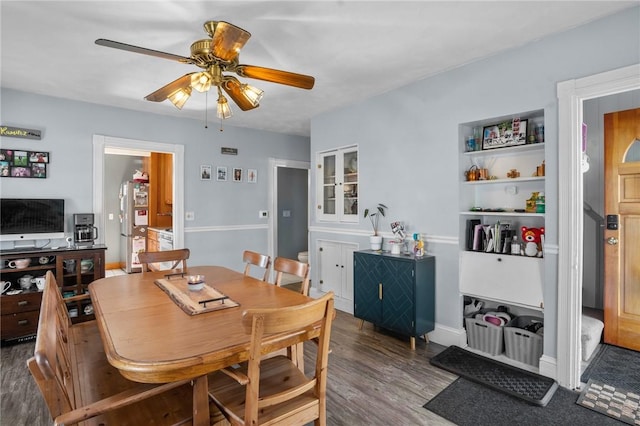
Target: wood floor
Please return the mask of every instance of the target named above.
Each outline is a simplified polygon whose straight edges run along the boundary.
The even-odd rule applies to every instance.
[[[457,376],[429,365],[429,359],[444,349],[441,345],[417,340],[415,352],[410,350],[408,338],[392,336],[381,330],[375,330],[371,324],[365,323],[363,330],[358,330],[359,321],[349,314],[338,312],[332,331],[331,354],[329,360],[329,376],[327,394],[328,425],[449,425],[453,424],[421,407],[429,400],[455,380]],[[26,367],[26,360],[33,354],[34,342],[28,342],[1,348],[1,388],[0,425],[52,425],[48,411],[40,394]],[[305,365],[310,366],[310,359]]]

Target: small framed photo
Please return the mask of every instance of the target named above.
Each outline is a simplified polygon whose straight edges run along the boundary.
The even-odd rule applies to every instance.
[[[247,172],[247,182],[250,183],[257,183],[257,170],[255,169],[248,169]]]
[[[29,152],[29,162],[32,163],[49,163],[49,156],[48,152]]]
[[[225,166],[218,166],[217,169],[217,181],[227,181],[227,167]]]
[[[200,168],[200,179],[203,180],[211,180],[212,165],[201,165]]]
[[[528,119],[521,120],[518,118],[514,118],[513,120],[489,126],[483,127],[482,149],[485,150],[522,145],[526,144],[527,138],[527,129]]]
[[[233,168],[233,181],[236,182],[242,182],[242,168]]]

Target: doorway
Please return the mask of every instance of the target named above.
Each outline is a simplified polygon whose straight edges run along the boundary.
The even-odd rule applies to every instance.
[[[557,84],[558,102],[558,163],[562,167],[557,167],[558,199],[558,229],[557,305],[556,332],[556,362],[541,362],[540,373],[555,378],[561,386],[576,390],[580,385],[580,355],[582,290],[582,255],[583,205],[581,125],[583,121],[583,102],[589,99],[640,89],[640,63],[631,66],[578,79],[561,82]]]
[[[271,257],[281,256],[297,260],[299,253],[308,251],[309,203],[309,189],[310,181],[309,177],[310,163],[297,161],[270,159],[270,187],[269,202],[271,209],[269,232],[269,245],[268,250]]]
[[[105,168],[106,160],[106,152],[110,149],[123,151],[128,150],[133,153],[148,152],[154,152],[172,154],[174,159],[173,176],[173,187],[172,191],[173,203],[172,227],[173,231],[173,247],[178,248],[184,248],[184,145],[179,145],[111,137],[100,135],[94,135],[93,140],[93,211],[99,231],[99,243],[106,245],[104,232],[107,228],[108,213],[106,213],[105,196],[105,184],[109,177]]]

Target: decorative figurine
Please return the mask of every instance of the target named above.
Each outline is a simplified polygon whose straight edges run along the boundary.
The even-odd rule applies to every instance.
[[[524,226],[521,228],[522,238],[524,246],[524,255],[531,257],[542,257],[543,253],[544,228],[528,228]]]

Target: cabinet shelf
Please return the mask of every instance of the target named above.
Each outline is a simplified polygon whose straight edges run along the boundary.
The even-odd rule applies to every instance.
[[[463,216],[500,216],[521,217],[519,216],[526,217],[535,217],[544,218],[546,213],[530,213],[524,212],[506,211],[502,212],[468,211],[462,211],[458,213]]]
[[[33,276],[44,276],[47,271],[51,271],[55,276],[61,292],[70,296],[87,292],[87,287],[89,283],[105,276],[104,265],[104,253],[107,247],[101,246],[86,248],[50,249],[46,248],[35,250],[8,250],[0,252],[0,256],[3,262],[24,258],[31,258],[31,265],[23,269],[11,268],[0,268],[0,277],[4,281],[11,281],[13,290],[19,288],[18,279],[27,273]],[[23,291],[19,294],[15,295],[4,294],[0,296],[1,328],[0,339],[5,340],[19,339],[36,333],[42,293],[35,290],[34,285],[32,290]],[[70,301],[66,304],[80,314],[82,305],[80,301]],[[94,316],[82,315],[72,318],[74,323],[93,318]],[[82,260],[91,261],[93,266],[87,270],[82,269]],[[46,256],[47,263],[39,263]],[[72,261],[73,267],[69,266],[67,261]]]
[[[532,176],[530,177],[509,178],[499,179],[482,180],[472,181],[464,181],[462,185],[479,185],[502,184],[506,184],[511,183],[516,184],[524,182],[537,181],[544,181],[546,177],[542,176]]]
[[[467,157],[507,156],[512,155],[520,155],[524,153],[535,151],[544,151],[545,147],[545,143],[537,143],[533,144],[528,144],[510,147],[501,148],[497,148],[489,150],[473,151],[463,152],[463,155]]]

